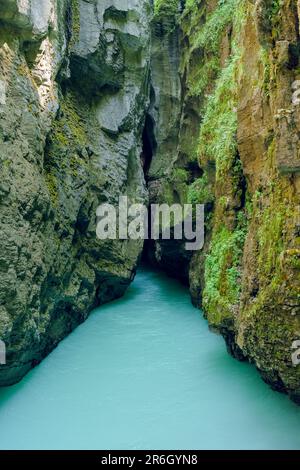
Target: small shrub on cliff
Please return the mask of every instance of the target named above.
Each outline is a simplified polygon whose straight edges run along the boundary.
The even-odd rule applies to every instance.
[[[177,0],[155,0],[154,7],[154,12],[155,16],[161,16],[159,17],[166,16],[172,16],[178,13],[179,9],[178,7],[179,5],[179,1]]]
[[[155,23],[159,23],[163,26],[163,30],[165,33],[169,33],[173,31],[178,21],[180,13],[180,8],[179,10],[180,2],[177,0],[155,0],[154,5],[154,15],[153,20]]]
[[[280,26],[280,17],[279,19],[280,14],[283,4],[282,0],[272,0],[269,5],[267,3],[266,8],[266,13],[267,19],[270,25],[270,27],[273,39],[277,39],[278,37]]]
[[[189,83],[190,93],[200,97],[218,76],[221,70],[220,57],[220,47],[222,39],[226,33],[226,30],[230,30],[234,14],[237,10],[240,0],[219,0],[218,4],[211,14],[208,15],[204,24],[199,21],[200,29],[198,26],[196,34],[192,32],[189,38],[192,44],[192,50],[199,49],[199,55],[203,54],[202,64],[194,74],[192,73],[189,79]],[[192,15],[205,16],[203,8],[190,14]],[[192,0],[187,4],[186,9],[193,7],[189,4],[194,1]]]
[[[228,66],[224,69],[216,87],[215,93],[209,98],[205,114],[200,131],[199,148],[200,162],[204,164],[208,162],[215,162],[216,166],[216,175],[217,179],[221,178],[225,173],[229,171],[235,158],[237,151],[237,143],[236,138],[237,126],[236,99],[236,90],[235,71],[237,56],[229,62]]]
[[[223,225],[213,236],[209,253],[206,258],[205,265],[205,288],[203,294],[203,304],[211,322],[220,326],[225,317],[231,317],[232,313],[232,307],[238,303],[240,295],[241,284],[240,279],[240,264],[247,230],[245,225],[238,225],[237,229],[233,232]]]
[[[199,178],[190,185],[188,191],[188,203],[193,204],[209,204],[213,203],[214,199],[214,195],[209,184],[208,180],[207,175],[204,175],[200,178]]]
[[[205,48],[205,50],[214,53],[218,54],[219,50],[220,42],[222,35],[227,27],[232,23],[233,16],[236,9],[240,0],[219,0],[217,8],[210,14],[204,26],[200,31],[195,41],[195,46]]]
[[[240,71],[240,60],[241,52],[238,46],[238,38],[245,15],[245,2],[230,0],[222,0],[212,15],[214,30],[205,32],[198,39],[205,49],[207,43],[217,54],[218,38],[227,24],[233,26],[231,42],[231,55],[216,81],[213,93],[208,97],[200,130],[199,145],[199,158],[201,167],[216,166],[215,192],[218,196],[215,207],[214,226],[211,241],[210,249],[205,262],[205,288],[203,294],[203,304],[211,323],[220,327],[228,320],[232,321],[232,315],[239,301],[241,285],[241,263],[247,230],[247,221],[244,211],[236,212],[236,207],[242,205],[243,177],[242,168],[238,153],[237,138],[237,108],[238,82]],[[218,16],[223,12],[223,17]]]
[[[71,38],[70,45],[71,47],[75,45],[79,38],[80,30],[80,18],[79,1],[77,0],[71,0],[71,18],[72,22],[71,29]]]

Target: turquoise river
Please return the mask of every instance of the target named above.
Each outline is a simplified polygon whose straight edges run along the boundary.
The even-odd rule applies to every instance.
[[[254,367],[234,360],[227,353],[223,339],[209,332],[207,324],[198,310],[192,307],[187,289],[160,273],[142,268],[124,298],[106,305],[94,311],[88,320],[59,345],[57,349],[17,385],[0,390],[0,449],[247,449],[300,449],[300,409],[285,397],[272,391],[261,379]]]

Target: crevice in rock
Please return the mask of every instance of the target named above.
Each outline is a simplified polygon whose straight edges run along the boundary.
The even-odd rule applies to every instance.
[[[40,51],[41,44],[41,40],[37,41],[24,41],[24,42],[22,46],[23,51],[26,62],[29,69],[32,69],[36,61],[38,55]]]
[[[151,166],[153,156],[156,150],[157,143],[155,139],[154,132],[155,123],[153,118],[147,113],[145,121],[145,124],[142,135],[142,144],[141,163],[143,168],[145,181],[148,188],[149,175],[149,171]],[[142,262],[148,264],[154,261],[150,259],[150,254],[154,252],[154,242],[151,240],[145,240],[143,252],[142,257]],[[149,210],[148,222],[148,226],[149,232],[151,229],[151,219],[150,212]]]
[[[157,143],[155,135],[155,129],[156,123],[154,118],[151,113],[155,103],[155,92],[151,83],[150,86],[150,105],[145,117],[145,123],[144,128],[142,134],[142,144],[141,163],[143,168],[144,176],[147,188],[149,189],[149,173],[152,162],[154,157],[157,150]],[[145,240],[142,254],[141,261],[146,264],[157,265],[154,254],[155,252],[155,242],[150,239],[149,240]],[[151,234],[151,226],[152,222],[151,217],[151,211],[148,211],[148,229]]]
[[[189,175],[189,179],[190,183],[194,182],[197,179],[203,176],[204,172],[202,168],[200,168],[198,161],[189,161],[186,166]]]
[[[73,18],[71,4],[68,4],[66,9],[65,16],[65,20],[66,30],[65,29],[66,40],[69,47],[72,37],[72,28]]]
[[[154,131],[155,123],[153,117],[148,114],[146,115],[145,124],[142,136],[142,146],[141,161],[145,177],[146,184],[148,182],[149,172],[152,161],[153,156],[156,150],[157,144],[155,138]]]

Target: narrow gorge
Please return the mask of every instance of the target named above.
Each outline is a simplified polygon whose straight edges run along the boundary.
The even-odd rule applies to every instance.
[[[236,359],[254,364],[263,378],[274,390],[288,394],[293,401],[300,405],[300,367],[292,362],[293,345],[300,339],[300,0],[78,0],[1,0],[0,5],[0,220],[0,338],[7,347],[7,363],[0,366],[0,387],[15,384],[44,358],[98,306],[123,296],[133,279],[142,258],[189,287],[193,304],[203,311],[211,330],[223,336],[229,351]],[[96,211],[100,203],[118,204],[119,196],[126,194],[131,203],[154,204],[205,204],[205,244],[202,251],[186,251],[183,240],[168,240],[99,240],[96,236]]]

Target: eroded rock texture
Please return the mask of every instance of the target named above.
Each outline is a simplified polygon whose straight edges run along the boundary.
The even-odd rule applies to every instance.
[[[235,357],[255,363],[264,378],[274,389],[288,393],[296,402],[300,402],[300,368],[292,363],[292,345],[300,336],[300,238],[299,225],[300,215],[299,98],[300,94],[299,69],[300,61],[299,19],[300,1],[240,0],[193,0],[187,1],[183,13],[170,2],[157,2],[156,23],[163,24],[165,18],[173,18],[176,27],[163,32],[168,51],[176,30],[179,44],[177,60],[180,64],[180,107],[171,115],[177,119],[175,139],[169,131],[173,157],[172,202],[177,200],[178,176],[180,183],[180,200],[206,204],[206,241],[204,250],[195,254],[185,267],[189,274],[190,287],[194,304],[202,306],[212,329],[224,335],[229,350]],[[154,157],[153,170],[157,167],[156,156],[161,152],[166,141],[159,141]],[[162,266],[168,270],[169,264],[159,253],[155,255]],[[172,93],[168,92],[169,103],[175,103]],[[165,193],[167,186],[160,177]]]
[[[289,394],[293,400],[300,403],[300,367],[292,363],[292,344],[300,338],[300,161],[299,157],[300,105],[300,2],[295,0],[155,0],[144,0],[3,0],[0,4],[0,146],[1,171],[0,192],[0,337],[8,346],[7,365],[0,368],[0,385],[15,383],[69,332],[86,318],[92,307],[122,295],[132,279],[143,242],[99,241],[95,237],[96,209],[100,202],[117,202],[119,195],[128,194],[131,201],[148,201],[157,203],[200,203],[206,206],[206,240],[204,250],[187,254],[183,243],[158,241],[147,246],[150,259],[170,274],[189,284],[193,302],[202,307],[212,329],[223,334],[230,352],[239,359],[253,361],[267,382],[275,389]]]
[[[181,60],[183,51],[181,41],[181,29],[175,18],[183,11],[179,1],[175,8],[170,3],[161,9],[156,8],[152,24],[151,67],[151,82],[150,105],[148,113],[149,128],[147,128],[152,144],[152,160],[147,176],[150,202],[154,204],[184,204],[187,200],[187,186],[200,171],[198,166],[196,154],[189,150],[196,144],[199,125],[199,120],[193,120],[193,109],[187,109],[187,97],[183,86],[181,70]],[[185,250],[185,242],[178,240],[158,240],[149,245],[148,251],[150,260],[172,276],[176,277],[187,285],[189,281],[189,265],[192,254]]]
[[[122,295],[132,279],[142,248],[142,242],[102,241],[96,239],[96,208],[102,202],[116,203],[120,194],[128,194],[132,201],[144,201],[147,195],[141,163],[141,138],[148,101],[150,6],[148,1],[92,0],[4,0],[0,6],[0,147],[1,171],[0,194],[0,336],[7,346],[7,365],[0,367],[0,386],[14,383],[45,356],[60,340],[86,318],[93,307]]]

